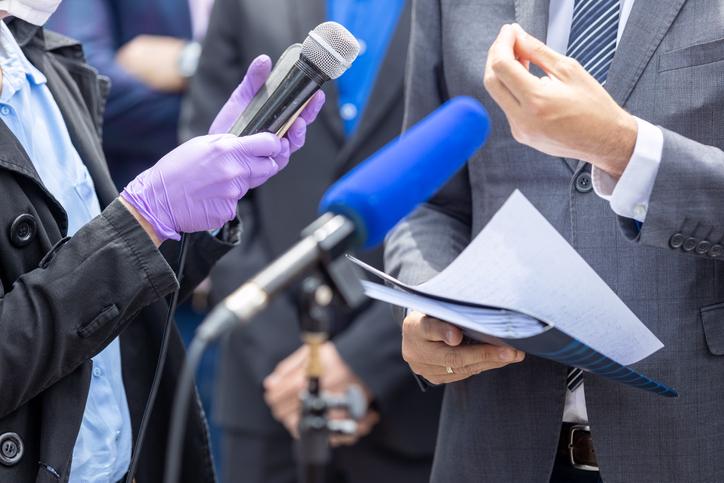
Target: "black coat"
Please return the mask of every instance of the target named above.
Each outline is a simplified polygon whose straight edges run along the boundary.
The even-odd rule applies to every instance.
[[[108,82],[85,64],[81,48],[76,42],[14,19],[9,25],[27,57],[47,78],[49,87],[61,111],[74,144],[93,179],[103,212],[71,238],[65,238],[68,218],[60,205],[46,190],[22,146],[4,124],[0,123],[0,334],[0,482],[64,482],[68,479],[73,447],[79,431],[90,384],[92,358],[120,334],[125,385],[135,438],[154,372],[167,306],[163,299],[179,285],[166,259],[175,260],[172,253],[163,257],[134,218],[119,202],[101,150],[100,128]],[[158,483],[162,478],[167,421],[177,374],[185,354],[178,334],[174,332],[162,385],[137,479],[138,483]],[[196,483],[214,481],[204,416],[197,402],[191,417],[185,446],[184,481]],[[238,234],[236,226],[227,226],[219,240],[205,234],[194,236],[183,288],[185,292],[205,276],[213,262],[230,249]],[[14,457],[15,449],[21,449],[23,454]]]

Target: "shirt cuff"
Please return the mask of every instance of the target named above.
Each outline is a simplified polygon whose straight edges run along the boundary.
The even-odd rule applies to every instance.
[[[611,208],[617,215],[644,223],[647,214],[651,195],[662,159],[664,139],[662,130],[650,123],[635,117],[638,125],[638,134],[633,154],[626,168],[618,181],[606,172],[594,166],[592,170],[592,184],[597,195],[610,203]]]

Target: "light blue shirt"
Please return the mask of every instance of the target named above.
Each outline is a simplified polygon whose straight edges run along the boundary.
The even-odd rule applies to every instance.
[[[0,20],[0,66],[3,75],[0,96],[0,118],[17,138],[27,153],[46,188],[64,208],[68,217],[68,235],[72,235],[101,212],[93,183],[87,170],[74,147],[59,109],[46,85],[46,78],[25,57],[5,23]],[[130,463],[132,432],[128,407],[122,376],[120,345],[117,338],[103,351],[94,357],[90,389],[80,431],[73,452],[70,483],[85,483],[116,482],[124,476]]]
[[[343,121],[346,135],[350,136],[355,132],[372,93],[379,70],[386,56],[389,45],[398,25],[399,19],[405,4],[405,0],[327,0],[327,19],[343,24],[358,40],[361,46],[360,55],[348,70],[336,81],[339,91],[340,115]]]

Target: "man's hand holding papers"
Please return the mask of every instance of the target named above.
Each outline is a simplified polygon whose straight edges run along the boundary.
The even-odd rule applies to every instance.
[[[419,312],[410,312],[403,322],[403,337],[402,354],[404,359],[415,373],[434,384],[445,384],[459,381],[486,371],[503,367],[512,363],[521,362],[525,356],[523,352],[507,347],[501,347],[485,343],[463,344],[463,333],[458,327],[425,315]]]

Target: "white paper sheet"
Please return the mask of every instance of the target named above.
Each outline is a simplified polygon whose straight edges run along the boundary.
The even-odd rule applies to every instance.
[[[520,192],[516,191],[482,231],[451,265],[431,280],[415,288],[421,292],[462,302],[502,308],[527,314],[553,326],[623,365],[633,364],[663,347],[661,342],[620,299],[584,260]]]

